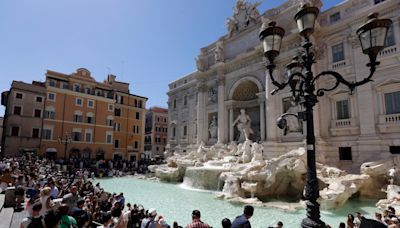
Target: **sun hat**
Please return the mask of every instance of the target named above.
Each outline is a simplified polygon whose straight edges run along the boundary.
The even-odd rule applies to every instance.
[[[155,208],[150,208],[148,211],[149,215],[153,216],[157,215],[157,212]]]

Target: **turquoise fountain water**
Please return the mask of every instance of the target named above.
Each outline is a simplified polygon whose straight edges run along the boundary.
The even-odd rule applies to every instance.
[[[126,198],[126,202],[141,204],[147,209],[153,207],[157,209],[158,213],[164,216],[171,226],[174,220],[184,227],[191,221],[191,214],[192,210],[197,209],[201,211],[203,221],[214,227],[221,227],[220,223],[223,218],[233,219],[242,212],[243,205],[239,204],[233,204],[222,200],[216,199],[214,194],[210,192],[196,191],[184,189],[179,185],[143,180],[130,177],[125,177],[121,178],[98,179],[102,187],[109,192],[123,192]],[[299,210],[295,212],[287,212],[279,209],[263,208],[256,208],[254,215],[251,219],[252,227],[259,228],[264,228],[270,226],[274,226],[278,221],[282,221],[285,227],[293,228],[300,227],[300,224],[305,215],[305,210]],[[368,218],[373,218],[373,214],[377,210],[374,206],[377,201],[369,200],[351,200],[344,206],[339,209],[333,211],[321,212],[322,220],[334,227],[338,227],[339,223],[345,221],[348,213],[361,212]]]

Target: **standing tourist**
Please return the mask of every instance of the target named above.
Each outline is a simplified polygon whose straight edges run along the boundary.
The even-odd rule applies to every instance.
[[[201,216],[201,214],[199,210],[193,210],[192,215],[192,223],[191,223],[186,226],[186,228],[210,228],[210,226],[209,225],[205,223],[200,220]]]
[[[23,219],[20,225],[20,228],[29,228],[33,227],[38,228],[45,227],[45,223],[43,218],[40,214],[42,207],[42,205],[39,201],[32,206],[32,216],[30,216],[26,218]]]
[[[155,220],[157,213],[156,209],[152,208],[151,207],[148,211],[148,218],[143,219],[141,224],[141,228],[161,228],[161,227],[157,221]]]
[[[251,225],[249,220],[253,215],[254,211],[254,207],[250,206],[251,205],[247,205],[244,207],[244,211],[242,215],[236,217],[232,224],[232,228],[251,228]]]

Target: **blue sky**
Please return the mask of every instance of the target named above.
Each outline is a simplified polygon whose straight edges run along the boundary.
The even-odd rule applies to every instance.
[[[195,58],[198,54],[200,48],[214,41],[226,33],[225,20],[231,15],[235,0],[81,0],[2,0],[0,6],[0,91],[8,90],[12,80],[28,82],[35,80],[44,80],[44,73],[49,69],[70,74],[78,68],[84,67],[91,71],[94,78],[101,81],[110,73],[117,75],[117,80],[130,82],[131,93],[149,97],[147,108],[156,105],[166,107],[168,83],[195,70]],[[261,13],[284,2],[280,0],[266,0],[258,7]],[[329,8],[341,0],[324,1],[324,8]],[[0,107],[0,115],[4,114],[4,106]]]

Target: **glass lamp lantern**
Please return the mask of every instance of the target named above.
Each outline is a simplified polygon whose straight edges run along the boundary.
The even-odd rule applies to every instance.
[[[304,38],[308,38],[314,31],[315,22],[317,17],[319,13],[319,9],[316,7],[311,7],[306,4],[304,4],[296,14],[295,19],[300,35],[304,37]]]
[[[270,61],[268,62],[273,63],[274,59],[279,55],[283,36],[284,36],[285,32],[283,28],[276,26],[276,22],[273,21],[268,24],[268,27],[262,30],[259,35],[260,39],[262,42],[264,50],[264,54],[266,58]]]
[[[371,62],[376,61],[376,57],[380,51],[385,48],[386,39],[388,30],[392,23],[391,19],[378,19],[378,13],[371,13],[368,17],[368,21],[357,29],[357,34],[360,40],[361,45],[363,53],[369,55]]]

